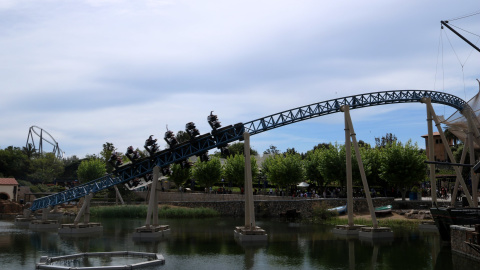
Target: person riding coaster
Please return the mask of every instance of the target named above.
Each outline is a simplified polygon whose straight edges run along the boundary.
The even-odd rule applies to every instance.
[[[127,153],[126,151],[125,156],[126,156],[133,162],[140,158],[140,157],[139,153],[135,150],[134,151],[133,146],[129,146],[127,149]]]
[[[186,133],[190,136],[190,139],[194,139],[194,137],[200,135],[199,130],[198,130],[193,122],[190,122],[186,124],[185,129]]]
[[[211,113],[208,117],[207,115],[207,120],[212,129],[215,130],[220,127],[221,127],[220,121],[218,121],[218,119],[217,115],[213,115],[213,111],[211,111]]]
[[[119,156],[117,152],[112,152],[111,156],[108,161],[113,167],[117,168],[121,165],[123,164],[122,158]]]
[[[145,148],[150,155],[151,156],[156,152],[158,151],[157,139],[153,139],[153,135],[150,135],[148,139],[145,142],[144,148]]]
[[[170,147],[174,147],[178,142],[173,132],[167,129],[166,133],[165,134],[164,139]]]

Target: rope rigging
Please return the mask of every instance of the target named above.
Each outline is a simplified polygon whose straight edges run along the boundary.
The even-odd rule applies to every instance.
[[[470,58],[474,49],[480,52],[480,49],[476,46],[480,39],[480,35],[474,33],[466,30],[460,27],[453,25],[449,24],[450,19],[446,21],[441,21],[441,29],[443,30],[445,25],[446,29],[447,28],[464,41],[472,47],[472,48],[465,59],[463,63],[459,56],[459,55],[455,49],[447,33],[445,35],[461,67],[462,77],[464,88],[465,99],[466,97],[466,91],[465,72],[464,68],[467,62]],[[475,43],[473,43],[458,32],[451,27],[453,27],[462,31],[478,37]],[[458,20],[473,16],[480,14],[480,10],[472,13],[452,19],[453,20]],[[442,69],[444,73],[443,58],[444,54],[443,49],[443,44],[442,47]],[[445,79],[443,77],[443,82]],[[442,38],[439,39],[443,40]]]
[[[458,17],[450,19],[447,21],[452,21],[462,19],[473,16],[480,14],[480,10],[473,12],[467,15],[465,15]]]

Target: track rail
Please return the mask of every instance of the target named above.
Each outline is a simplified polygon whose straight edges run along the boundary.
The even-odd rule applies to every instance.
[[[83,197],[90,193],[99,191],[128,181],[152,172],[155,166],[163,167],[176,162],[184,160],[191,156],[198,155],[213,148],[222,147],[231,142],[243,139],[243,133],[248,132],[253,135],[293,123],[338,112],[343,105],[349,105],[351,109],[355,109],[388,104],[421,102],[424,97],[431,98],[431,102],[450,106],[461,111],[467,105],[465,101],[455,96],[441,92],[422,90],[395,90],[363,94],[324,101],[292,109],[244,123],[240,123],[220,129],[214,132],[202,135],[194,140],[181,144],[173,148],[156,153],[153,157],[143,159],[131,164],[118,168],[114,173],[59,193],[36,199],[31,206],[32,211],[60,204]]]
[[[288,110],[248,122],[244,123],[245,131],[253,135],[263,132],[286,125],[301,121],[334,113],[340,112],[340,107],[344,105],[349,105],[351,109],[355,109],[388,104],[420,102],[422,97],[427,97],[431,98],[432,103],[444,104],[452,107],[458,110],[462,110],[466,102],[456,96],[440,92],[424,90],[397,90],[393,91],[387,91],[370,93],[339,98],[320,102]]]

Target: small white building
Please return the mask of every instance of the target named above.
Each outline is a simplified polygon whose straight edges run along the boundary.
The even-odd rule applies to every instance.
[[[18,195],[18,185],[19,185],[15,178],[0,178],[0,200],[6,200],[17,201]]]

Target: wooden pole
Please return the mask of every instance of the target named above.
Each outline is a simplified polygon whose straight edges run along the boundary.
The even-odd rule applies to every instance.
[[[360,172],[364,190],[365,190],[365,194],[367,201],[368,206],[371,216],[373,227],[374,228],[378,228],[378,223],[376,217],[372,199],[371,198],[370,191],[366,177],[362,159],[361,160],[360,150],[357,143],[356,136],[351,119],[349,112],[349,107],[347,106],[341,106],[344,107],[344,112],[346,116],[348,124],[350,129],[350,133],[355,150],[355,152]]]

